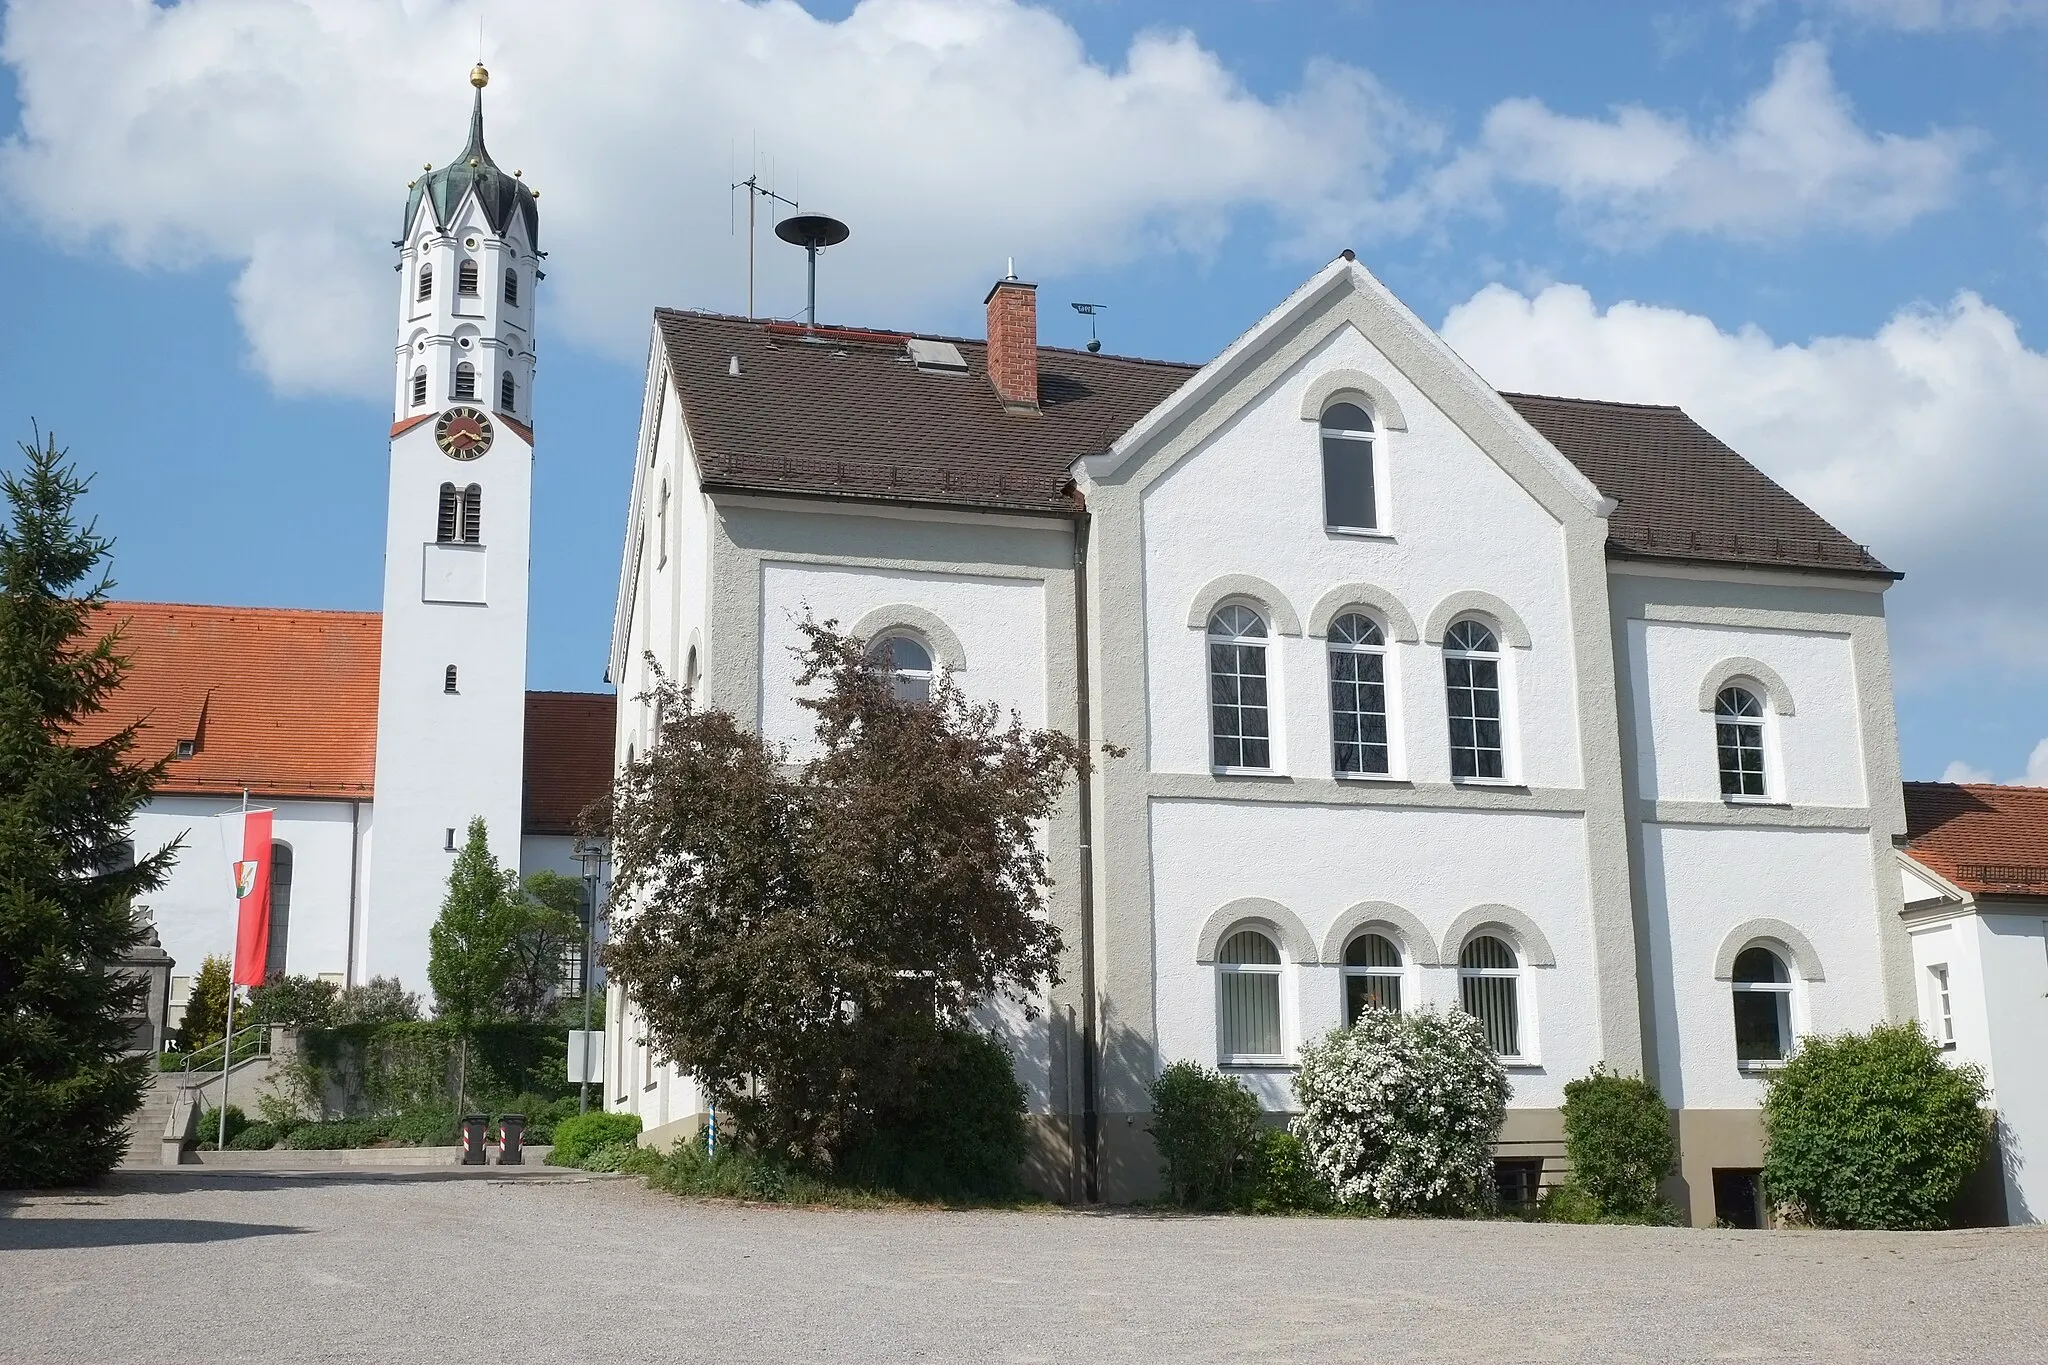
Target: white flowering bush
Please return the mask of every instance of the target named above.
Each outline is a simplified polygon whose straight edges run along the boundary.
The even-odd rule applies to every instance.
[[[1303,1111],[1292,1127],[1307,1148],[1314,1170],[1342,1205],[1387,1214],[1464,1214],[1488,1209],[1495,1199],[1492,1160],[1509,1093],[1507,1078],[1478,1021],[1460,1010],[1400,1013],[1372,1008],[1352,1028],[1335,1030],[1302,1048],[1295,1086]]]

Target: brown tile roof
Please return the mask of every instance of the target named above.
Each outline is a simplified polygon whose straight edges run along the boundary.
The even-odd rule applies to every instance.
[[[616,697],[612,694],[529,691],[526,695],[523,826],[526,833],[574,834],[583,809],[606,793],[611,782],[616,720]]]
[[[162,792],[186,794],[238,794],[246,787],[254,796],[367,798],[373,785],[381,621],[377,613],[232,607],[113,601],[99,613],[105,626],[118,626],[131,671],[109,710],[81,725],[77,738],[92,743],[135,719],[145,722],[137,752],[150,759],[174,752],[179,739],[196,742],[193,757],[171,760]]]
[[[967,374],[923,373],[905,355],[906,334],[819,327],[809,340],[803,327],[663,308],[655,318],[709,488],[835,496],[1050,512],[1073,507],[1064,491],[1075,459],[1102,451],[1194,374],[1198,366],[1040,347],[1042,415],[1006,415],[986,375],[986,346],[975,340],[948,338],[967,362]],[[1883,565],[1676,408],[1509,394],[1505,398],[1619,507],[1609,525],[1612,555],[1883,573]]]
[[[152,759],[175,751],[178,740],[195,740],[193,757],[172,760],[161,792],[168,794],[238,795],[278,798],[369,799],[374,781],[380,636],[379,613],[115,601],[101,609],[102,626],[120,625],[131,671],[109,709],[80,726],[76,739],[92,743],[136,719],[144,722],[137,753]],[[615,699],[609,694],[532,692],[526,701],[526,810],[529,833],[572,832],[576,814],[610,779]]]
[[[1909,782],[1903,785],[1908,826],[1907,850],[1911,856],[1969,893],[1981,895],[2048,897],[2048,788],[1991,785]]]

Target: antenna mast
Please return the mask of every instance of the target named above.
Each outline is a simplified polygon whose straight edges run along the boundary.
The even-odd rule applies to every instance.
[[[777,194],[773,189],[760,184],[758,170],[744,180],[733,182],[730,188],[734,191],[745,189],[748,193],[747,314],[749,320],[757,316],[755,302],[756,212],[758,200],[763,198],[785,204],[794,211],[799,208],[797,201]]]

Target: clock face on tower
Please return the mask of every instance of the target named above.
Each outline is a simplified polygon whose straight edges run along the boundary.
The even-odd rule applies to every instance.
[[[494,432],[490,418],[482,411],[473,407],[457,406],[449,409],[438,418],[435,428],[435,438],[441,450],[451,458],[464,461],[476,459],[486,453],[492,444]]]

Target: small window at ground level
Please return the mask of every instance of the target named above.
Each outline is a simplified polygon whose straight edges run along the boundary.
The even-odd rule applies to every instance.
[[[1738,1064],[1782,1061],[1790,1054],[1792,1041],[1791,1012],[1791,978],[1783,959],[1769,948],[1759,945],[1746,948],[1735,958],[1732,985],[1734,1026]]]
[[[1280,984],[1281,956],[1272,939],[1256,929],[1241,929],[1226,937],[1218,954],[1219,992],[1219,1050],[1223,1060],[1278,1060],[1281,1056]]]
[[[1519,1001],[1519,963],[1515,950],[1499,937],[1484,934],[1469,941],[1461,951],[1459,965],[1461,1007],[1481,1022],[1493,1052],[1504,1057],[1520,1056]]]
[[[1527,1209],[1539,1201],[1543,1161],[1539,1158],[1509,1158],[1495,1160],[1494,1167],[1496,1186],[1500,1205],[1507,1209]]]

